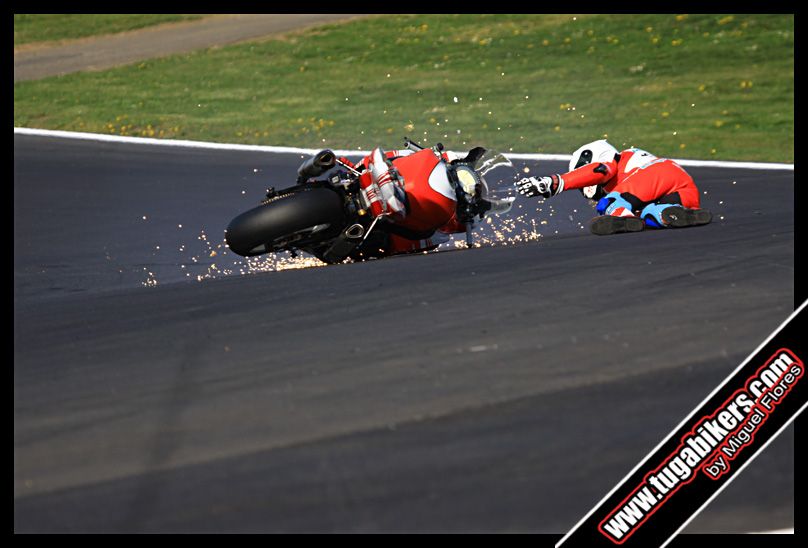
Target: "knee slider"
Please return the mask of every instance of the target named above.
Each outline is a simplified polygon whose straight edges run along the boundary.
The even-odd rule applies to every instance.
[[[597,213],[602,215],[609,206],[615,199],[620,197],[617,192],[610,192],[600,199],[596,205],[596,209]]]
[[[602,215],[604,214],[608,215],[620,207],[624,208],[629,211],[633,211],[633,206],[617,192],[613,191],[604,196],[598,203],[596,207],[597,212]]]

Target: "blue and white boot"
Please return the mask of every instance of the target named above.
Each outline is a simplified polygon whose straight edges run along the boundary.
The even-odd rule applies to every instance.
[[[703,209],[689,209],[677,204],[652,204],[646,206],[642,211],[640,216],[644,221],[647,226],[655,228],[679,228],[693,226],[704,225],[710,223],[712,219],[712,214],[709,210]]]

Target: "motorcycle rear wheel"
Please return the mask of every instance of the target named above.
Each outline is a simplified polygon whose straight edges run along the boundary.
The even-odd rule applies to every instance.
[[[335,191],[322,187],[305,187],[298,190],[282,194],[271,199],[267,202],[240,215],[232,220],[226,231],[226,241],[229,248],[235,253],[244,257],[259,255],[280,250],[326,239],[338,233],[347,223],[342,197]]]

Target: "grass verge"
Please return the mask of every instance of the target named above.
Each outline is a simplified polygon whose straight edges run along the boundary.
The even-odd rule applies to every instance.
[[[81,73],[15,84],[15,125],[130,135],[281,145],[361,148],[397,146],[405,134],[430,145],[440,140],[453,149],[480,143],[508,152],[570,152],[583,143],[606,136],[616,147],[635,145],[669,157],[793,162],[794,98],[794,17],[789,15],[458,15],[382,16],[323,26],[275,39],[201,51],[143,62],[98,73]]]

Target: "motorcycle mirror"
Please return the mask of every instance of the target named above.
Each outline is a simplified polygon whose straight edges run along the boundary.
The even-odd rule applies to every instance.
[[[486,149],[482,147],[475,147],[469,151],[466,157],[461,160],[457,160],[461,163],[475,164],[486,152]]]
[[[325,149],[304,161],[298,170],[298,175],[302,178],[309,178],[321,175],[336,165],[336,155],[329,149]]]

